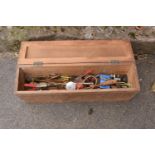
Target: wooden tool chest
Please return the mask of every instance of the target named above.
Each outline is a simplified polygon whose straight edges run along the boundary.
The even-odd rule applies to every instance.
[[[17,67],[16,80],[16,86],[15,91],[16,95],[27,102],[31,103],[53,103],[76,102],[90,102],[119,101],[125,101],[129,100],[135,96],[140,90],[136,66],[132,49],[130,41],[118,40],[70,40],[68,41],[25,41],[21,43],[21,45]],[[86,89],[76,90],[57,90],[25,91],[23,86],[24,84],[25,76],[28,75],[36,76],[41,74],[43,75],[47,75],[50,73],[57,73],[70,75],[74,74],[79,75],[88,69],[92,69],[97,73],[103,72],[109,74],[127,74],[129,83],[130,82],[132,86],[131,88],[97,89],[92,89],[84,90]]]

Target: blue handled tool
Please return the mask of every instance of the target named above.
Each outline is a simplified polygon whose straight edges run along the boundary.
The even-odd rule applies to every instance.
[[[100,74],[96,76],[99,76],[100,82],[101,83],[105,82],[106,81],[111,79],[113,77],[111,75],[103,74]],[[101,89],[109,89],[111,87],[109,86],[100,86]]]

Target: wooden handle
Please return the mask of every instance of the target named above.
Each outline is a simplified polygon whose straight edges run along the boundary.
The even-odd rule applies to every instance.
[[[100,86],[113,85],[117,83],[117,80],[108,80],[106,81],[101,83],[97,85],[94,85],[93,88],[99,87]]]
[[[99,86],[103,86],[116,84],[117,82],[117,80],[107,80],[107,81],[100,83]]]

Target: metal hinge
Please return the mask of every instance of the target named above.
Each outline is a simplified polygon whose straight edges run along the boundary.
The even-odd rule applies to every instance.
[[[42,66],[43,64],[43,62],[41,61],[40,61],[33,62],[33,65],[36,66]]]
[[[113,64],[119,64],[121,62],[118,60],[111,60],[110,63]]]

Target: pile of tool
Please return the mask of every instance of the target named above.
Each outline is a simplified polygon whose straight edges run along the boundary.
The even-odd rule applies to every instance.
[[[106,74],[102,73],[98,74],[94,74],[92,70],[88,70],[83,73],[83,74],[78,76],[76,75],[64,75],[53,73],[55,74],[50,74],[47,76],[37,76],[31,77],[33,76],[26,76],[24,86],[24,90],[42,90],[61,89],[71,90],[88,89],[104,89],[123,88],[130,88],[131,86],[132,85],[128,83],[128,78],[126,74]]]

